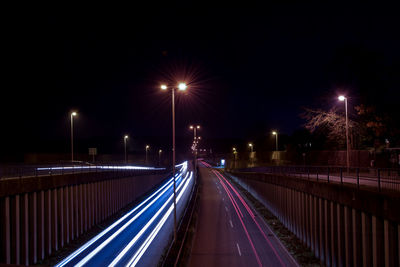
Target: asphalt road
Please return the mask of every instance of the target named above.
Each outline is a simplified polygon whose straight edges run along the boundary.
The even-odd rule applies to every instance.
[[[201,184],[199,213],[196,232],[190,258],[190,266],[216,266],[220,267],[225,266],[244,266],[248,267],[253,266],[299,266],[286,249],[272,232],[264,221],[258,215],[252,207],[241,195],[238,191],[224,176],[214,169],[208,168],[206,163],[200,163]]]
[[[157,266],[161,254],[164,248],[158,245],[157,238],[165,232],[169,236],[173,228],[168,226],[168,219],[172,225],[173,207],[173,179],[171,177],[152,194],[126,214],[78,249],[58,264],[56,266],[132,266]],[[186,192],[189,192],[190,185],[192,180],[192,172],[188,170],[186,161],[181,167],[176,179],[177,195],[177,202],[178,208],[184,206]],[[154,250],[160,251],[157,254]]]

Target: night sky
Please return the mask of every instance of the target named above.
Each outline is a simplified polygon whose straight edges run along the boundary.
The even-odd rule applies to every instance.
[[[238,138],[249,141],[257,135],[269,135],[272,128],[289,135],[305,123],[299,116],[303,107],[318,107],[329,108],[337,104],[336,95],[345,92],[356,104],[362,99],[384,106],[396,107],[400,97],[400,36],[399,32],[400,20],[396,6],[376,4],[271,4],[264,6],[239,6],[196,4],[137,6],[14,6],[5,11],[3,39],[3,81],[1,103],[2,122],[1,155],[29,152],[69,152],[69,111],[76,110],[80,113],[75,121],[78,150],[87,152],[87,147],[100,147],[103,152],[111,153],[120,149],[123,134],[129,134],[139,147],[148,139],[160,146],[171,134],[170,94],[159,90],[160,84],[166,81],[173,85],[182,80],[189,84],[188,93],[176,95],[177,136],[188,139],[192,134],[187,128],[193,121],[202,125],[201,135],[206,139],[225,138]]]

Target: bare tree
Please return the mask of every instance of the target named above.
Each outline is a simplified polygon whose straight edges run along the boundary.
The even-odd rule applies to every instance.
[[[345,142],[345,118],[344,114],[340,114],[334,109],[326,111],[319,109],[314,109],[304,108],[305,112],[300,116],[306,120],[306,123],[303,125],[312,133],[319,133],[325,135],[327,141],[340,146],[344,146]],[[358,135],[362,135],[363,131],[359,124],[354,121],[349,119],[350,139],[350,145],[354,144],[354,137]]]

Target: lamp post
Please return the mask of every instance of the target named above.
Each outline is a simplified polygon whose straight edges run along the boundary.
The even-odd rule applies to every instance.
[[[349,153],[350,148],[349,145],[349,132],[348,115],[347,99],[348,98],[342,95],[338,97],[339,101],[344,101],[345,105],[345,112],[346,120],[345,118],[346,128],[346,157],[347,171],[349,171],[350,164]]]
[[[126,146],[128,137],[128,135],[125,135],[124,138],[124,147],[125,161],[126,165],[127,163],[127,150]]]
[[[251,151],[250,156],[250,160],[252,166],[253,164],[253,145],[254,144],[250,143],[247,145],[249,146]]]
[[[275,137],[276,141],[276,151],[278,151],[278,132],[277,131],[273,131],[272,134],[275,135],[276,139]]]
[[[197,129],[200,129],[200,125],[191,125],[189,128],[193,130],[194,138],[194,143],[195,141],[194,148],[194,161],[195,177],[197,177],[197,172],[196,174],[197,168],[197,148],[198,140],[202,139],[199,136],[197,139]]]
[[[251,152],[253,152],[253,145],[254,144],[250,143],[248,145],[250,148]]]
[[[237,154],[238,153],[236,147],[234,147],[232,148],[234,159],[234,168],[236,168],[236,164]]]
[[[177,237],[176,229],[177,229],[176,208],[176,191],[175,170],[175,92],[176,88],[172,87],[171,86],[172,104],[172,146],[173,144],[172,151],[172,164],[173,178],[173,182],[174,210],[174,242],[176,241]],[[187,89],[187,85],[184,83],[179,83],[178,88],[179,91],[184,91]],[[167,85],[161,85],[161,90],[166,90],[168,89]]]
[[[74,118],[77,114],[77,112],[71,112],[70,116],[71,128],[71,161],[73,164],[74,158],[74,153],[73,148],[74,150],[73,139],[73,116]]]
[[[159,149],[159,154],[158,152],[159,156],[159,166],[161,163],[161,155],[162,151],[163,150]]]
[[[145,150],[146,154],[145,161],[147,164],[148,160],[148,151],[150,147],[149,145],[146,145]]]
[[[194,136],[194,140],[196,140],[196,129],[200,129],[200,125],[196,125],[196,126],[191,125],[189,128],[193,130]]]

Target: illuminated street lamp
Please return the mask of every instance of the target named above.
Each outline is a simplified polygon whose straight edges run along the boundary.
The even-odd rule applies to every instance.
[[[251,165],[253,165],[253,156],[254,158],[253,151],[253,145],[254,144],[250,143],[247,145],[249,146],[251,151],[250,156]]]
[[[238,153],[236,148],[234,146],[232,149],[234,155],[234,159],[236,162],[237,153]]]
[[[145,149],[146,153],[146,159],[145,160],[147,164],[148,158],[148,151],[150,147],[149,145],[146,145]]]
[[[160,148],[158,152],[159,156],[159,166],[161,162],[161,157],[162,151]]]
[[[71,162],[75,161],[74,160],[74,153],[73,148],[74,150],[73,139],[73,116],[74,118],[77,114],[77,112],[73,111],[75,112],[71,112],[70,116],[71,126]]]
[[[278,151],[278,132],[277,131],[273,131],[272,134],[273,135],[275,135],[276,139],[275,137],[276,141],[276,151]]]
[[[124,145],[125,159],[125,163],[127,163],[127,150],[126,145],[127,143],[128,135],[125,135],[124,138]]]
[[[174,242],[176,241],[177,237],[176,228],[177,230],[176,209],[176,191],[175,170],[175,94],[176,88],[172,87],[170,87],[172,98],[172,145],[173,143],[172,152],[172,162],[173,180],[174,200]],[[187,85],[184,83],[179,83],[177,87],[178,91],[184,91],[187,89]],[[167,90],[169,86],[165,85],[161,85],[161,90]]]
[[[346,120],[345,118],[346,130],[346,157],[347,171],[349,171],[350,163],[349,155],[349,151],[350,147],[349,146],[349,133],[348,114],[347,99],[345,96],[341,95],[338,97],[339,101],[344,101],[345,103],[345,112]]]
[[[254,144],[250,143],[248,144],[249,148],[250,146],[251,152],[253,152],[253,145]]]

